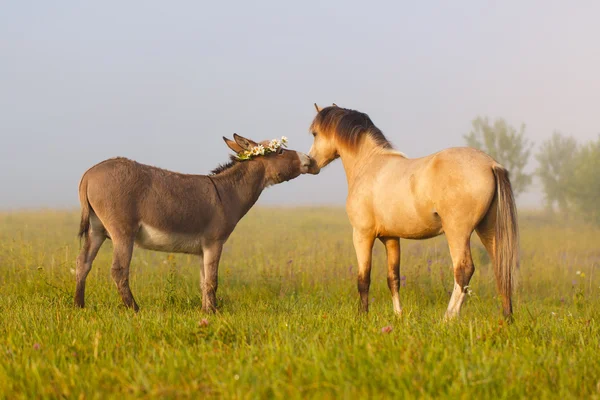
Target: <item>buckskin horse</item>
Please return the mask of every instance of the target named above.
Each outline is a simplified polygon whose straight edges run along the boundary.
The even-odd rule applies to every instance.
[[[342,161],[348,181],[347,213],[353,229],[353,241],[358,263],[358,289],[361,301],[361,310],[367,313],[373,243],[377,238],[385,245],[388,265],[387,279],[395,313],[401,314],[399,293],[400,281],[400,249],[399,238],[424,239],[446,234],[454,271],[454,287],[445,316],[448,320],[457,316],[468,292],[468,286],[475,269],[471,258],[470,242],[471,234],[475,230],[493,261],[497,286],[502,299],[504,317],[512,317],[512,302],[513,272],[519,262],[517,214],[514,198],[507,170],[488,155],[473,148],[451,148],[420,158],[409,158],[394,149],[384,135],[365,113],[336,106],[320,108],[315,104],[318,113],[309,127],[314,139],[309,155],[316,162],[319,170],[338,158]]]

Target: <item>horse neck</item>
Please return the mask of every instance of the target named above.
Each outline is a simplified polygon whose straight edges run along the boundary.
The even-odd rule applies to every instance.
[[[240,163],[221,173],[211,177],[217,189],[226,214],[236,218],[236,222],[240,220],[250,209],[256,202],[266,186],[265,169],[262,163],[246,161]]]
[[[375,143],[373,139],[369,137],[365,137],[355,148],[341,147],[337,150],[344,167],[349,187],[351,186],[355,178],[362,168],[369,163],[374,156],[381,154],[383,149]]]

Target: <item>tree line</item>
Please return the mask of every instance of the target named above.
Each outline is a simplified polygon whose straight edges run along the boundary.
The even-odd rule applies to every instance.
[[[491,121],[486,117],[477,117],[472,123],[472,129],[464,137],[467,145],[484,151],[509,170],[515,197],[524,192],[532,183],[535,177],[541,184],[544,195],[546,209],[550,212],[557,212],[565,216],[580,216],[593,223],[600,225],[600,180],[597,176],[600,172],[600,134],[597,140],[579,144],[574,137],[565,135],[555,131],[550,138],[542,143],[533,154],[539,166],[529,174],[525,170],[534,149],[534,143],[530,142],[525,134],[525,124],[521,125],[518,130],[501,118]]]

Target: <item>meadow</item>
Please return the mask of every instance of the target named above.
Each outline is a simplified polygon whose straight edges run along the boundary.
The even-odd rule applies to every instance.
[[[130,284],[141,309],[137,314],[124,308],[110,276],[111,244],[106,241],[88,278],[85,310],[73,307],[75,259],[79,251],[77,211],[0,212],[0,398],[291,398],[600,398],[600,230],[581,223],[554,221],[536,213],[520,213],[522,260],[515,300],[515,322],[508,326],[503,320],[489,258],[475,237],[472,244],[476,269],[469,297],[458,320],[446,324],[442,320],[453,284],[450,258],[444,237],[423,241],[402,241],[402,317],[395,317],[386,283],[385,252],[380,242],[375,245],[370,315],[359,317],[355,258],[350,227],[343,208],[255,208],[242,220],[225,247],[219,270],[219,314],[205,315],[200,312],[199,267],[196,257],[135,250]]]

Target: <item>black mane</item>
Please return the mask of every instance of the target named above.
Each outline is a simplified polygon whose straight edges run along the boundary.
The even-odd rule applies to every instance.
[[[210,176],[214,176],[219,174],[227,170],[228,170],[240,162],[236,157],[232,155],[231,154],[230,159],[227,163],[218,165],[216,168],[211,171]]]
[[[389,149],[394,148],[380,129],[376,127],[367,114],[351,109],[347,109],[337,106],[331,106],[323,109],[316,116],[311,126],[312,131],[318,130],[327,134],[333,134],[344,143],[351,147],[357,147],[364,136],[369,136],[375,141],[378,146]]]

